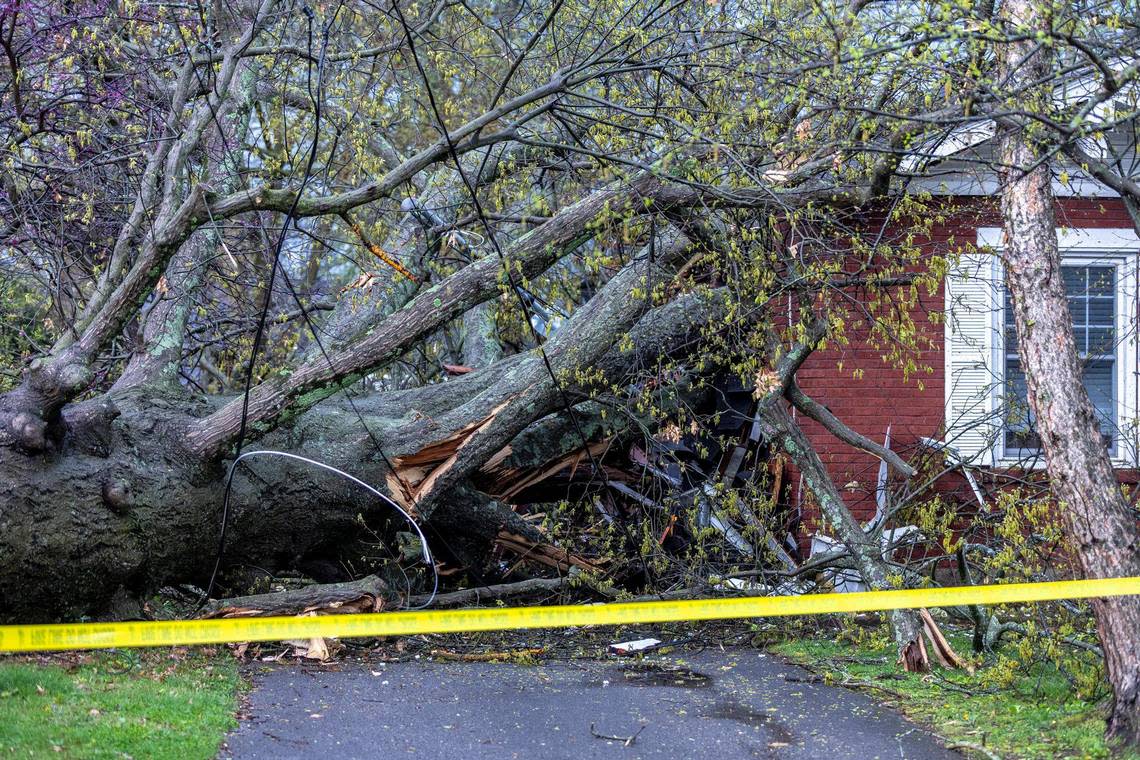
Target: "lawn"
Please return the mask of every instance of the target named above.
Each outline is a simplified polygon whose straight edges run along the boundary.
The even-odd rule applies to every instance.
[[[1044,665],[1013,675],[1007,686],[994,687],[984,661],[974,674],[939,669],[928,675],[903,673],[895,663],[894,646],[841,644],[831,640],[805,638],[779,642],[770,649],[808,667],[826,681],[867,689],[868,693],[898,709],[915,721],[929,727],[951,745],[974,757],[1029,758],[1108,758],[1113,756],[1103,737],[1105,705],[1089,703],[1076,696],[1066,679],[1059,672]],[[967,642],[956,639],[952,642],[959,653],[970,652]],[[1132,760],[1140,755],[1124,754],[1116,757]]]
[[[38,661],[27,658],[0,659],[0,756],[95,758],[214,758],[227,731],[234,727],[240,681],[237,665],[230,658],[214,657],[179,649],[171,650],[84,655]]]

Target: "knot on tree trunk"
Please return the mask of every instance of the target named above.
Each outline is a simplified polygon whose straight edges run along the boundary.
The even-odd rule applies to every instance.
[[[38,415],[28,411],[18,411],[2,410],[0,414],[0,444],[14,447],[29,452],[38,452],[44,450],[47,446],[47,423]]]
[[[46,359],[36,359],[25,372],[22,385],[0,398],[0,445],[14,447],[29,453],[37,453],[46,450],[57,436],[60,428],[60,411],[66,402],[73,398],[89,386],[93,376],[91,370],[83,364],[65,361],[52,362]]]

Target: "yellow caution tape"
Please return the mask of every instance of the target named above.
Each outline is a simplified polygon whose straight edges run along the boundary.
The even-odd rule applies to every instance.
[[[635,624],[739,618],[755,618],[983,604],[1002,604],[1140,594],[1140,577],[1052,582],[768,597],[748,597],[578,605],[392,612],[386,613],[164,621],[0,626],[0,652],[135,647],[287,640],[320,637],[373,637],[499,630]]]

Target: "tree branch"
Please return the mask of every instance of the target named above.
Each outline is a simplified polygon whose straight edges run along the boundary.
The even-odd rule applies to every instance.
[[[802,391],[793,377],[789,381],[785,395],[797,410],[814,420],[843,442],[873,455],[885,461],[900,474],[909,479],[915,475],[915,469],[907,464],[894,452],[885,448],[848,427],[829,410]]]
[[[287,377],[268,380],[251,390],[248,417],[252,431],[263,431],[271,428],[285,415],[293,416],[396,357],[410,344],[500,292],[501,264],[497,256],[490,255],[468,265],[419,295],[402,308],[374,326],[365,337],[328,356],[312,356]],[[591,235],[586,230],[589,223],[610,206],[631,195],[627,192],[609,190],[596,193],[565,209],[545,225],[518,239],[504,254],[509,265],[523,278],[536,276]],[[201,421],[188,436],[188,443],[196,452],[218,453],[234,439],[240,426],[242,399],[236,399],[225,407]]]

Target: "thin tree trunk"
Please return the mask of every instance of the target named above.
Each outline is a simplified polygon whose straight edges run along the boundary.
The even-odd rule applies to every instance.
[[[807,484],[816,498],[823,516],[851,555],[854,564],[869,587],[875,590],[888,590],[893,588],[889,578],[890,570],[878,542],[867,535],[848,509],[818,454],[788,412],[780,396],[761,402],[759,413],[766,438],[785,451],[803,474]],[[917,615],[910,610],[892,610],[888,614],[900,661],[908,671],[925,671],[931,668],[921,639],[922,625]]]
[[[1140,532],[1119,487],[1088,396],[1082,382],[1082,368],[1075,348],[1056,235],[1050,166],[1030,145],[1023,130],[1007,127],[999,135],[1005,244],[1002,255],[1013,300],[1020,360],[1027,376],[1029,405],[1034,413],[1052,488],[1086,577],[1140,576]],[[1108,728],[1109,736],[1140,745],[1140,597],[1115,597],[1092,602],[1114,697]],[[1049,61],[1031,36],[1027,41],[1004,45],[999,53],[1002,73],[1012,91],[1035,81],[1048,81]],[[1003,7],[1004,20],[1019,28],[1041,29],[1046,23],[1031,0],[1007,0]]]

